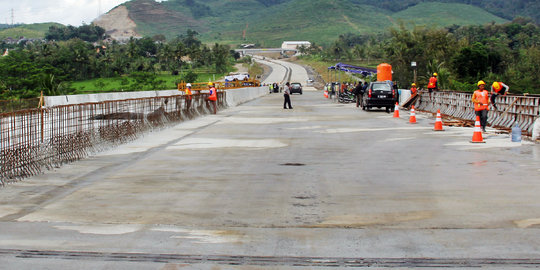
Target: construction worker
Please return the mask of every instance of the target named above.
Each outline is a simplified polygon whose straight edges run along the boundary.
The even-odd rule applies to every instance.
[[[411,89],[411,96],[415,96],[417,93],[417,88],[415,83],[412,83],[411,87],[410,91]]]
[[[427,86],[430,98],[431,100],[431,95],[433,91],[437,91],[438,89],[438,82],[437,78],[438,74],[437,73],[433,73],[433,75],[429,80],[428,86]]]
[[[498,109],[495,103],[495,100],[498,95],[502,95],[506,96],[508,94],[509,86],[508,86],[502,82],[494,82],[491,87],[491,100],[492,106],[496,109],[494,110],[498,110]]]
[[[485,82],[481,80],[477,83],[478,89],[473,93],[472,98],[472,102],[474,103],[474,107],[476,115],[480,117],[480,123],[482,127],[482,132],[486,132],[487,119],[488,115],[490,101],[488,92],[485,88]]]
[[[214,84],[213,82],[209,82],[208,84],[209,88],[209,95],[208,99],[213,105],[214,110],[214,114],[217,114],[217,90],[214,86]]]
[[[189,110],[191,105],[192,97],[192,92],[191,87],[193,86],[189,83],[187,83],[186,86],[186,88],[184,92],[186,96],[185,100],[186,104],[186,109]]]

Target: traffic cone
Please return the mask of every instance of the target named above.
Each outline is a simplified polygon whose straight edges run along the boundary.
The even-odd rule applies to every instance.
[[[327,98],[329,98],[329,94],[327,90],[325,90],[323,94],[325,98],[329,99]]]
[[[473,137],[471,143],[485,143],[485,141],[483,141],[482,132],[480,122],[480,118],[478,115],[476,118],[474,130]]]
[[[438,110],[437,113],[435,125],[433,130],[436,131],[444,131],[443,126],[440,110]]]
[[[397,102],[396,101],[394,112],[393,118],[397,118],[401,117],[399,115],[399,106]]]
[[[409,123],[411,124],[415,124],[417,123],[416,120],[414,107],[413,105],[410,112],[410,116]]]

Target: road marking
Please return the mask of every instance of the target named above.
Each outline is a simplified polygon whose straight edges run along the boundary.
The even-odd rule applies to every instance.
[[[272,139],[248,140],[246,139],[225,139],[203,138],[188,138],[166,148],[166,150],[184,150],[188,149],[193,150],[201,149],[222,148],[246,148],[252,150],[264,149],[273,148],[279,148],[288,146],[288,145],[278,140]]]
[[[365,132],[384,131],[403,130],[425,130],[432,129],[432,127],[394,127],[392,128],[345,128],[331,129],[327,129],[323,131],[320,131],[320,133],[330,134],[339,133],[363,132]]]
[[[85,234],[108,235],[117,235],[131,233],[138,231],[145,227],[142,225],[123,224],[121,225],[76,225],[56,226],[53,227],[62,230],[70,230],[77,231],[80,233]]]

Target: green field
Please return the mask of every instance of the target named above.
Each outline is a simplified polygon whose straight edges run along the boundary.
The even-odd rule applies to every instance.
[[[50,26],[61,26],[61,24],[55,23],[39,23],[37,24],[32,24],[17,26],[17,27],[0,30],[0,40],[8,38],[18,38],[22,37],[29,38],[40,39],[44,38],[46,33]]]
[[[141,91],[145,90],[149,91],[158,90],[169,90],[176,89],[176,82],[180,80],[181,74],[177,76],[162,74],[157,75],[157,79],[165,82],[156,87],[159,89],[154,88],[150,89],[138,89],[128,90],[128,85],[133,83],[132,79],[128,77],[124,77],[104,78],[81,81],[73,82],[71,84],[71,88],[75,89],[74,94],[84,94],[97,93],[112,92],[135,91]],[[216,74],[200,73],[196,82],[203,82],[214,81],[224,77],[226,74]],[[158,87],[163,86],[165,87]]]

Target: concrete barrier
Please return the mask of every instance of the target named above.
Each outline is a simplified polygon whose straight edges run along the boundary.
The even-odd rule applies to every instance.
[[[49,96],[45,97],[45,106],[48,107],[89,103],[93,103],[107,101],[123,100],[132,99],[170,96],[179,95],[182,93],[177,90],[164,90],[160,91],[149,91],[127,92],[119,92],[95,94],[75,95],[53,96]],[[234,107],[246,102],[268,94],[268,87],[247,87],[243,88],[226,90],[226,100],[227,106],[231,106]],[[204,93],[208,91],[200,91]]]
[[[46,107],[52,107],[64,105],[68,105],[99,102],[108,101],[121,100],[143,98],[155,97],[168,96],[178,95],[180,92],[177,90],[165,90],[161,91],[148,91],[126,92],[116,92],[96,94],[73,95],[55,96],[46,96],[44,99]]]
[[[226,90],[226,102],[228,107],[234,107],[246,102],[250,101],[255,99],[269,94],[268,86],[262,86],[260,87],[254,87],[234,89]]]

